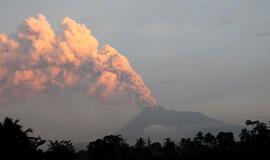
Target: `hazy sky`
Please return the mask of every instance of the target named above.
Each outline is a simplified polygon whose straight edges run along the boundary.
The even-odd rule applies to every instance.
[[[145,0],[65,0],[22,0],[18,1],[12,0],[0,0],[0,32],[7,33],[13,33],[22,20],[40,13],[44,15],[57,31],[60,20],[67,16],[87,25],[102,44],[109,44],[116,48],[128,58],[134,68],[140,73],[159,103],[164,107],[179,110],[199,111],[207,115],[242,125],[245,119],[255,119],[270,120],[270,10],[270,0],[264,0]]]

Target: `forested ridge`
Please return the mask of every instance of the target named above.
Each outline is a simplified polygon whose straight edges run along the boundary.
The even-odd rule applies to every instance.
[[[3,160],[72,160],[179,160],[208,160],[217,159],[221,160],[230,159],[241,159],[245,160],[254,159],[263,159],[267,158],[270,150],[270,122],[266,123],[264,122],[247,120],[245,123],[247,127],[241,130],[238,141],[235,140],[232,132],[225,132],[221,131],[216,135],[209,133],[198,132],[194,138],[183,138],[179,141],[174,141],[170,138],[165,138],[163,142],[152,142],[150,137],[139,137],[134,145],[129,145],[121,135],[109,135],[104,137],[104,138],[89,142],[86,150],[76,151],[72,142],[67,140],[45,140],[40,137],[34,137],[30,135],[33,130],[29,128],[24,131],[18,121],[7,117],[3,122],[0,122],[0,159]],[[47,145],[49,149],[43,150],[39,148],[43,145]]]

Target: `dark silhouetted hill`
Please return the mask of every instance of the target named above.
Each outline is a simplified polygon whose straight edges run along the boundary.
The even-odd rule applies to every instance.
[[[129,122],[121,129],[117,133],[121,134],[128,139],[130,143],[134,143],[137,137],[151,137],[155,141],[163,141],[167,137],[171,137],[178,140],[182,138],[191,137],[195,136],[196,133],[200,131],[205,132],[210,132],[214,134],[218,133],[220,131],[226,131],[233,132],[237,136],[238,136],[242,127],[225,122],[221,120],[215,119],[198,112],[184,112],[169,110],[160,107],[156,109],[151,109],[149,108],[145,109],[133,119]]]

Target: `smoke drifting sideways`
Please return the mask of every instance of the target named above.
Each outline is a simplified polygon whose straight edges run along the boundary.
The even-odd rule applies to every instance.
[[[105,103],[109,103],[115,101],[121,101],[122,98],[128,98],[140,106],[146,106],[154,108],[157,106],[155,98],[151,95],[151,91],[147,87],[140,75],[135,72],[130,65],[127,58],[121,54],[115,49],[109,45],[99,48],[99,41],[91,34],[91,30],[84,25],[77,23],[72,19],[68,17],[63,19],[60,26],[62,31],[55,33],[43,14],[36,17],[31,17],[25,20],[17,29],[17,33],[12,36],[4,34],[0,34],[0,103],[7,103],[15,99],[27,99],[40,94],[47,93],[51,94],[71,91],[75,91],[86,94]]]

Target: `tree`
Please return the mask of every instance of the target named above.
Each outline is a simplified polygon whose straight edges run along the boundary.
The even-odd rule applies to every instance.
[[[170,139],[172,138],[165,138],[165,141],[163,146],[163,150],[168,153],[173,152],[175,152],[176,146],[175,142]]]
[[[204,142],[204,138],[205,138],[203,134],[203,132],[198,132],[194,138],[194,142],[198,145],[202,145]]]
[[[239,137],[242,143],[250,143],[252,139],[252,137],[250,131],[248,129],[244,128],[245,129],[242,129],[240,134]]]
[[[148,154],[146,159],[149,160],[147,159],[156,160],[162,159],[162,154],[163,156],[162,151],[162,145],[158,142],[154,142],[149,145],[147,147]]]
[[[102,139],[99,139],[95,141],[89,143],[87,147],[88,151],[88,152],[93,159],[99,159],[104,160],[102,159],[111,160],[120,160],[124,159],[128,156],[129,146],[126,142],[127,141],[120,136],[122,135],[108,135],[110,136],[106,136]]]
[[[246,128],[241,130],[241,134],[239,136],[241,140],[242,145],[245,145],[245,147],[248,151],[249,150],[252,148],[256,148],[262,150],[263,150],[266,148],[268,148],[268,146],[270,143],[270,133],[269,124],[264,123],[259,121],[254,121],[248,120],[247,119],[246,124],[249,128],[249,129]]]
[[[2,124],[1,122],[0,125],[0,155],[12,160],[15,159],[27,159],[32,160],[30,159],[35,159],[40,156],[41,153],[42,155],[42,151],[38,149],[39,146],[45,143],[46,142],[39,137],[31,137],[27,135],[32,132],[32,129],[27,129],[24,131],[22,130],[22,126],[18,124],[19,120],[17,120],[13,121],[12,119],[7,117]]]
[[[147,139],[147,146],[149,146],[153,143],[152,142],[150,138],[149,136]]]
[[[216,145],[215,136],[210,133],[206,133],[208,134],[205,134],[204,141],[205,144],[211,147],[214,147]]]
[[[75,160],[76,156],[74,147],[71,141],[61,140],[63,141],[59,141],[55,140],[57,141],[49,141],[48,147],[49,145],[49,147],[47,151],[47,156],[48,154],[49,159],[54,160],[64,159],[65,160]]]
[[[140,137],[141,138],[138,138],[135,144],[135,148],[140,150],[145,148],[146,147],[146,143],[144,138]]]
[[[235,144],[234,136],[232,132],[219,132],[217,136],[216,137],[216,138],[218,145],[223,146],[230,146]]]
[[[264,142],[269,141],[270,137],[270,132],[269,128],[267,124],[259,121],[253,121],[247,120],[246,123],[247,126],[252,126],[252,130],[251,128],[250,133],[253,138],[252,140],[258,143],[266,143]]]

